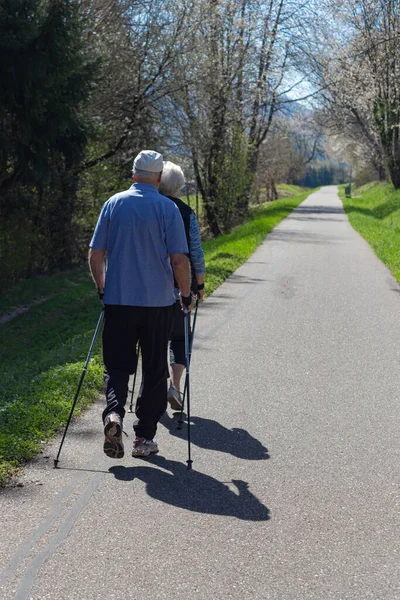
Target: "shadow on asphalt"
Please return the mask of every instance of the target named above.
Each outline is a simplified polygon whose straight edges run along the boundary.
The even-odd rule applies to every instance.
[[[225,283],[240,283],[238,284],[245,283],[265,283],[266,280],[261,278],[254,278],[240,275],[236,274],[232,274],[226,279]]]
[[[312,206],[302,206],[298,207],[292,212],[290,216],[302,213],[305,214],[337,214],[344,215],[345,213],[343,207],[330,207],[324,206],[314,205]]]
[[[329,244],[340,243],[343,238],[339,237],[329,237],[325,235],[312,233],[307,231],[293,230],[280,230],[276,229],[271,235],[271,240],[285,242],[293,243],[316,244],[327,245]]]
[[[201,310],[202,312],[213,309],[213,308],[217,307],[226,307],[227,303],[223,304],[221,302],[209,300],[207,298],[207,302],[206,302],[202,305]],[[216,296],[216,299],[219,300],[220,296]],[[230,298],[231,301],[234,298]]]
[[[250,435],[246,430],[239,428],[228,429],[216,421],[209,419],[198,417],[191,417],[191,442],[199,447],[216,451],[228,453],[238,458],[249,460],[265,460],[270,458],[267,448],[259,441]],[[176,437],[187,439],[187,423],[185,422],[181,430],[177,430],[180,413],[175,413],[172,418],[166,411],[159,422],[168,429],[170,434]]]
[[[338,222],[342,223],[345,222],[345,219],[329,218],[320,218],[313,216],[303,216],[291,215],[291,220],[304,221],[310,222],[319,221],[326,223],[334,222]]]
[[[249,490],[248,482],[240,480],[232,480],[232,484],[236,487],[237,493],[231,490],[226,484],[193,469],[189,471],[185,465],[176,461],[170,461],[159,455],[155,455],[146,459],[146,465],[152,464],[163,469],[146,466],[135,466],[131,467],[113,466],[109,470],[118,480],[128,482],[138,479],[145,483],[148,495],[155,499],[183,509],[201,513],[235,517],[239,519],[253,521],[267,521],[270,517],[270,511]]]

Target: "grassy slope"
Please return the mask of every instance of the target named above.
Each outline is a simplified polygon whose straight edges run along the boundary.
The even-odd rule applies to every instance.
[[[307,189],[296,185],[290,184],[279,184],[277,187],[279,198],[290,197],[295,196],[304,192]]]
[[[340,191],[345,210],[352,225],[366,240],[371,246],[380,260],[385,263],[392,272],[397,280],[400,281],[400,190],[394,190],[392,186],[386,183],[368,184],[357,190],[353,191],[353,198],[344,198],[344,187]]]
[[[47,295],[51,288],[54,294],[46,301],[4,325],[0,329],[0,373],[2,384],[0,391],[0,480],[18,463],[31,457],[39,450],[41,441],[52,435],[66,420],[80,375],[100,309],[100,303],[94,298],[93,288],[85,269],[69,273],[66,279],[55,275],[57,293],[49,277],[36,279],[22,284],[21,295],[22,303],[38,296]],[[99,390],[102,370],[97,346],[96,357],[88,371],[80,400],[80,407],[88,403]],[[12,299],[10,306],[18,304],[18,290],[7,295]],[[32,284],[33,291],[29,294],[29,284]]]
[[[47,439],[64,424],[68,415],[100,311],[100,304],[96,298],[93,285],[86,269],[78,269],[73,271],[48,277],[41,277],[20,283],[0,298],[0,315],[21,304],[29,303],[40,297],[49,297],[41,304],[33,305],[27,312],[0,327],[0,372],[2,383],[0,395],[0,484],[15,466],[35,455],[40,448],[41,441]],[[207,295],[213,291],[248,258],[269,232],[301,202],[308,196],[309,190],[297,196],[276,201],[254,209],[253,218],[229,234],[204,243],[207,269],[206,288]],[[81,393],[77,410],[90,402],[101,388],[102,382],[101,346],[99,338]]]

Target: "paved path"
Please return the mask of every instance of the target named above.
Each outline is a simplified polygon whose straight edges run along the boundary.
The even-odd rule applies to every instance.
[[[334,188],[326,188],[314,194],[274,231],[256,253],[200,309],[192,372],[193,472],[186,470],[186,441],[177,431],[170,410],[159,430],[161,454],[146,462],[132,459],[129,452],[122,461],[113,462],[103,455],[99,405],[91,408],[69,433],[58,470],[51,469],[56,447],[50,448],[19,477],[24,486],[6,489],[1,493],[0,592],[1,599],[90,599],[309,600],[393,600],[400,597],[399,488],[400,288],[365,243],[350,227]]]

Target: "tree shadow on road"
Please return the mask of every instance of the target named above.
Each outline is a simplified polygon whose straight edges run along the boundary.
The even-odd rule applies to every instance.
[[[225,283],[232,284],[243,284],[241,283],[250,284],[254,284],[265,283],[267,280],[263,278],[257,278],[249,277],[241,275],[235,273],[228,277],[228,278]]]
[[[343,238],[338,236],[338,237],[329,236],[324,234],[313,233],[308,231],[283,229],[282,230],[276,229],[271,236],[271,240],[283,242],[292,243],[328,245],[329,244],[340,243]]]
[[[255,495],[250,492],[248,483],[241,480],[231,480],[239,493],[234,492],[224,483],[220,482],[212,477],[194,470],[188,470],[185,465],[179,462],[168,460],[161,456],[155,455],[146,459],[146,466],[135,466],[131,467],[117,466],[110,467],[109,471],[119,480],[129,482],[138,479],[145,483],[148,495],[155,499],[183,509],[200,513],[232,516],[242,520],[257,521],[267,521],[270,517],[270,510],[261,503]],[[153,468],[150,463],[162,468]]]
[[[323,214],[344,215],[344,210],[342,207],[338,207],[318,205],[314,205],[310,206],[299,206],[291,213],[290,218],[294,215],[299,214]]]
[[[236,428],[228,429],[216,421],[209,419],[193,416],[190,421],[191,423],[191,442],[199,447],[216,451],[228,453],[238,458],[249,460],[265,460],[270,458],[268,450],[260,441],[253,437],[245,430],[241,428]],[[172,436],[187,439],[187,423],[184,423],[183,429],[177,430],[180,413],[174,413],[173,418],[166,411],[159,422],[166,427]]]

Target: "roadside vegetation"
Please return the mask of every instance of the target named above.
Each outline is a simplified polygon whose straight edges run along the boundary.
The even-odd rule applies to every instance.
[[[96,297],[93,284],[86,268],[80,268],[50,276],[42,276],[18,283],[0,297],[0,318],[9,315],[24,304],[27,311],[11,319],[0,327],[0,355],[2,386],[0,392],[0,483],[4,483],[14,469],[46,447],[45,443],[66,421],[100,311],[100,304]],[[254,209],[251,218],[228,234],[205,242],[204,247],[207,267],[206,294],[210,294],[251,255],[267,234],[301,202],[309,195],[310,191],[304,191],[298,195],[263,205]],[[90,403],[102,387],[102,377],[101,342],[99,338],[94,351],[93,358],[87,373],[75,414]]]
[[[307,188],[292,184],[280,184],[277,186],[278,196],[279,198],[292,197],[305,192],[306,191],[311,188]]]
[[[400,189],[396,190],[388,183],[369,183],[353,191],[351,199],[344,196],[344,187],[341,187],[340,192],[346,214],[355,230],[360,233],[371,246],[378,257],[391,271],[396,279],[400,282]]]

